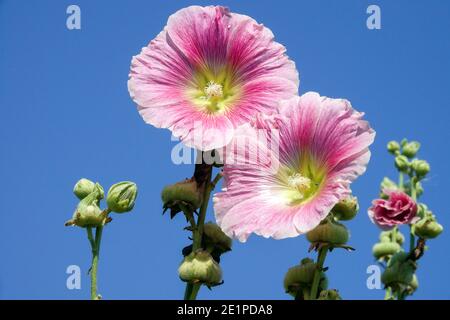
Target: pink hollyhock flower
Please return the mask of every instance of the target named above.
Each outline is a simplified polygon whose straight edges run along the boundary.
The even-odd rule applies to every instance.
[[[224,169],[224,189],[214,196],[214,206],[217,222],[225,233],[244,242],[252,232],[263,236],[278,239],[297,236],[313,229],[325,218],[336,203],[351,194],[350,183],[365,171],[370,155],[368,147],[374,140],[375,134],[367,122],[362,120],[363,113],[356,112],[347,100],[326,98],[312,92],[280,103],[279,115],[271,116],[260,116],[251,124],[245,125],[238,129],[231,143],[227,148]]]
[[[271,31],[248,16],[232,13],[228,9],[218,6],[199,7],[193,6],[183,9],[170,16],[165,29],[140,52],[132,61],[128,84],[130,95],[137,104],[139,112],[146,122],[160,128],[168,128],[187,145],[203,150],[209,150],[224,146],[231,140],[235,128],[248,121],[257,113],[273,110],[280,99],[289,98],[297,94],[299,81],[295,65],[285,54],[285,47],[274,41],[274,36]]]
[[[383,199],[377,199],[372,202],[373,206],[368,211],[369,216],[373,223],[374,223],[383,229],[391,229],[397,225],[413,223],[418,218],[416,217],[417,211],[417,203],[405,193],[401,191],[391,190],[384,190],[383,192],[389,197],[387,200]]]

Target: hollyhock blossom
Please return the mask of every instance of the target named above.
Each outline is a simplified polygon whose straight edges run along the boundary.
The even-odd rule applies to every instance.
[[[417,205],[414,200],[405,193],[401,191],[393,190],[383,190],[383,193],[387,195],[389,199],[377,199],[372,202],[373,206],[368,211],[369,216],[373,223],[374,223],[383,229],[390,229],[396,226],[396,225],[413,223],[418,218],[416,217],[417,211]]]
[[[146,122],[160,128],[168,128],[187,145],[203,150],[209,150],[226,145],[230,140],[236,127],[248,121],[258,112],[268,112],[276,107],[277,101],[297,95],[299,80],[295,65],[286,55],[284,46],[274,41],[274,36],[271,31],[248,16],[232,13],[226,8],[218,6],[192,6],[183,9],[170,16],[164,30],[142,50],[140,54],[133,57],[129,77],[128,86],[131,97],[137,103],[139,112]]]
[[[323,220],[338,201],[350,195],[350,183],[365,171],[370,155],[368,147],[374,140],[375,133],[366,121],[362,120],[363,114],[355,111],[347,100],[322,97],[316,93],[312,92],[299,97],[295,97],[280,103],[278,116],[260,116],[251,124],[245,125],[238,129],[226,152],[226,161],[224,167],[224,189],[214,196],[214,206],[217,222],[225,233],[244,242],[251,233],[278,239],[297,236],[313,229]]]

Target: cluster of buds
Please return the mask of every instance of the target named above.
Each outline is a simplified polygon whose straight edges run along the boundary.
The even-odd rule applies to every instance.
[[[417,158],[417,154],[420,148],[420,143],[416,141],[409,141],[404,138],[401,142],[391,141],[387,144],[387,150],[395,157],[394,164],[399,172],[399,180],[398,184],[385,176],[380,186],[380,199],[374,200],[373,205],[369,210],[369,215],[372,221],[385,231],[380,233],[379,242],[374,245],[372,251],[374,256],[380,263],[385,264],[385,270],[382,275],[382,281],[389,291],[388,298],[404,299],[407,295],[411,295],[418,287],[417,277],[415,273],[417,266],[416,262],[424,253],[426,240],[435,238],[443,232],[443,227],[437,222],[436,218],[426,205],[416,200],[425,192],[421,183],[425,179],[430,170],[430,166],[427,161]],[[403,247],[405,239],[399,228],[405,224],[409,225],[410,229],[409,251],[405,251]]]
[[[401,172],[407,174],[412,177],[412,176],[416,176],[418,181],[422,179],[427,175],[430,170],[430,166],[427,161],[415,158],[420,148],[420,143],[416,141],[408,141],[404,139],[399,143],[396,141],[390,141],[387,146],[388,151],[395,156],[395,167]]]
[[[100,202],[105,196],[103,187],[99,184],[83,178],[78,181],[75,185],[73,191],[75,195],[80,201],[73,215],[72,219],[65,223],[66,226],[75,225],[83,228],[90,227],[94,228],[97,227],[102,226],[111,221],[111,218],[107,216],[110,212],[121,213],[128,212],[133,209],[137,193],[137,187],[135,183],[126,181],[112,185],[108,192],[106,199],[107,205],[107,209],[103,210],[100,207]]]
[[[341,221],[347,221],[353,219],[356,215],[359,209],[358,199],[352,195],[338,202],[332,209],[329,215],[315,228],[306,234],[307,240],[311,243],[310,250],[314,249],[319,252],[319,256],[317,264],[308,258],[303,259],[300,264],[289,269],[285,276],[284,283],[285,291],[297,299],[337,300],[342,299],[336,289],[327,289],[328,281],[325,274],[326,268],[324,268],[320,256],[324,254],[324,251],[331,251],[335,248],[343,248],[349,250],[354,250],[347,243],[349,239],[349,231]],[[316,283],[313,282],[316,277]],[[316,288],[312,288],[315,284]]]
[[[284,279],[284,287],[286,292],[292,296],[297,299],[301,299],[304,297],[309,297],[315,274],[319,267],[314,261],[309,258],[305,258],[301,260],[300,264],[290,268],[287,272]],[[328,286],[328,280],[324,271],[320,269],[319,291],[326,290]]]
[[[170,217],[174,218],[179,212],[183,212],[190,225],[184,228],[197,236],[199,227],[202,231],[201,234],[200,248],[193,250],[194,244],[186,246],[182,251],[184,258],[179,267],[178,271],[180,279],[190,284],[201,284],[210,288],[222,284],[222,271],[219,264],[221,255],[231,250],[232,244],[232,240],[221,230],[219,226],[211,222],[199,226],[195,219],[195,215],[203,203],[203,197],[204,187],[200,187],[195,177],[170,185],[164,187],[161,194],[163,205],[163,213],[170,209]]]
[[[416,290],[418,286],[418,282],[417,277],[415,274],[417,267],[416,263],[411,259],[408,253],[402,251],[395,254],[390,258],[386,268],[381,277],[381,280],[386,287],[390,287],[394,292],[398,292],[401,295],[412,294]]]

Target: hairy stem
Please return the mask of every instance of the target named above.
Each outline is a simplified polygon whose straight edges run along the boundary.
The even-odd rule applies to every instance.
[[[323,268],[323,265],[325,261],[328,249],[328,247],[324,246],[319,249],[318,254],[317,262],[311,289],[310,299],[314,300],[318,298],[318,291],[320,283],[320,280]]]

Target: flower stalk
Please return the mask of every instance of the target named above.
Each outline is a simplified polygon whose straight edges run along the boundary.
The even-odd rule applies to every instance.
[[[310,296],[309,298],[314,300],[318,298],[318,291],[320,280],[321,274],[323,270],[323,266],[327,255],[328,247],[329,246],[323,246],[319,249],[318,254],[316,270],[314,274],[313,282],[312,284]]]

